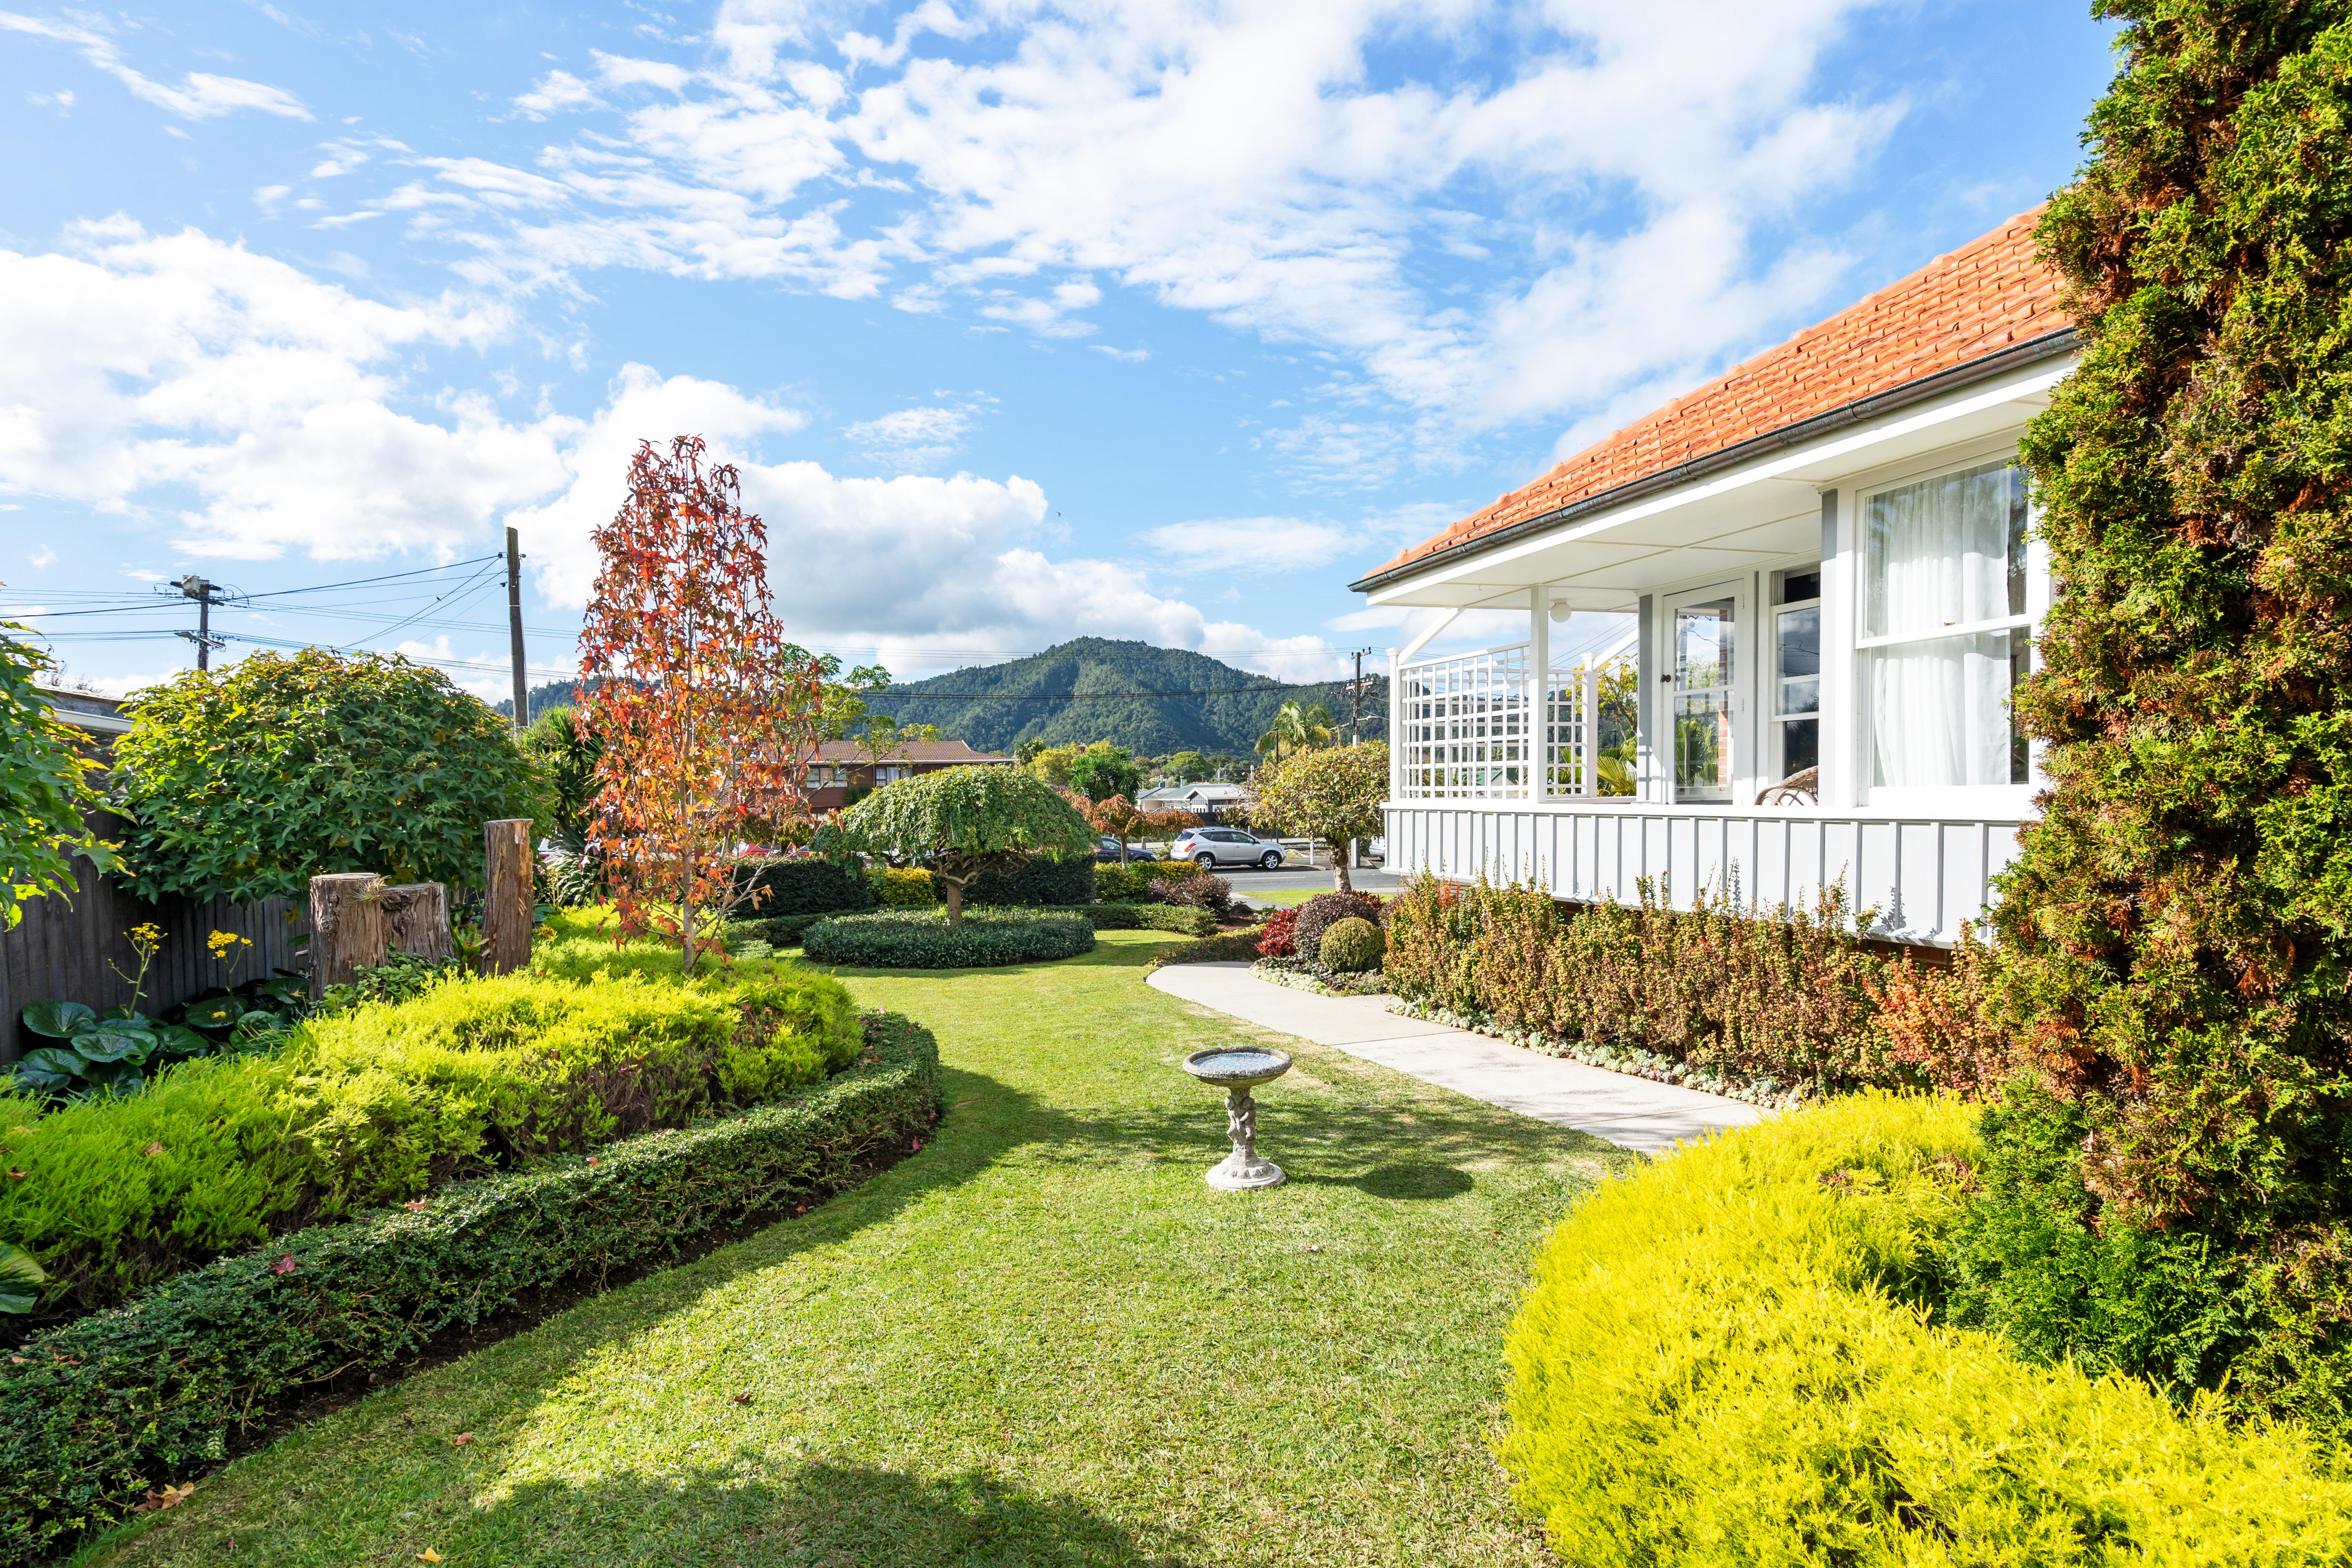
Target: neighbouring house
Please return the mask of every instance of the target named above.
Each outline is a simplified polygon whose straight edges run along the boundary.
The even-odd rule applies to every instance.
[[[1139,797],[1138,805],[1147,810],[1181,811],[1198,815],[1205,824],[1215,824],[1223,820],[1222,813],[1233,812],[1245,820],[1252,793],[1244,785],[1227,783],[1202,782],[1193,784],[1164,786],[1146,791]]]
[[[131,721],[121,712],[125,699],[92,692],[36,684],[35,694],[64,721],[85,733],[95,753],[102,759],[110,757],[115,739],[131,730]]]
[[[909,742],[888,752],[877,765],[857,742],[847,741],[821,742],[805,784],[812,808],[818,812],[846,807],[855,795],[908,776],[963,765],[1015,765],[1013,757],[977,752],[961,740]]]
[[[1991,880],[2013,857],[2041,776],[2038,752],[2010,727],[2008,693],[2030,665],[2049,579],[2016,449],[2022,428],[2074,364],[2077,343],[2053,275],[2036,262],[2029,212],[1629,426],[1354,583],[1374,606],[1429,608],[1409,647],[1391,651],[1392,778],[1385,813],[1391,868],[1541,884],[1564,900],[1633,901],[1644,877],[1679,907],[1702,888],[1733,885],[1751,907],[1803,902],[1842,879],[1850,909],[1875,909],[1875,931],[1895,941],[1947,946],[1987,908]],[[1462,611],[1511,611],[1527,631],[1499,647],[1418,657]]]

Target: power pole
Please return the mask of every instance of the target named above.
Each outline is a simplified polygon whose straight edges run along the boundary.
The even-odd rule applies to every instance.
[[[200,671],[208,669],[208,656],[211,648],[226,645],[211,637],[209,632],[209,611],[215,605],[225,603],[220,588],[198,574],[190,573],[174,584],[184,597],[196,601],[200,607],[199,629],[194,633],[180,632],[175,635],[194,643],[197,651],[198,668]]]
[[[512,726],[519,731],[528,728],[530,722],[524,637],[520,608],[519,535],[514,527],[505,529],[506,563],[514,710]]]
[[[1350,685],[1350,746],[1360,745],[1360,700],[1363,685],[1362,661],[1370,649],[1359,649],[1351,654],[1354,667],[1354,676]]]

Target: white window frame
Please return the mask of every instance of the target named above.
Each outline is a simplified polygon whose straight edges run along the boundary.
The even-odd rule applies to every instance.
[[[2017,437],[2011,432],[2005,439],[1951,449],[1842,480],[1841,551],[1849,564],[1842,574],[1851,658],[1846,710],[1851,716],[1855,792],[1862,805],[1874,812],[2012,819],[2032,815],[2032,795],[2042,784],[2041,745],[2030,746],[2027,783],[1910,787],[1874,784],[1875,740],[1871,702],[1870,666],[1877,649],[1995,631],[2022,632],[2029,639],[2027,669],[2041,668],[2039,631],[2049,596],[2046,549],[2038,535],[2039,511],[2028,493],[2024,613],[1942,627],[1927,634],[1874,636],[1868,631],[1868,508],[1873,498],[1906,485],[2000,461],[2018,467]],[[1823,721],[1829,697],[1825,680]]]
[[[1760,613],[1759,631],[1764,686],[1758,710],[1759,722],[1767,733],[1761,748],[1770,763],[1771,775],[1762,787],[1769,790],[1790,775],[1783,750],[1787,725],[1810,718],[1815,725],[1816,768],[1824,758],[1833,738],[1827,666],[1830,656],[1828,635],[1831,614],[1827,571],[1821,561],[1801,561],[1762,570],[1760,597],[1773,601],[1780,583],[1789,575],[1810,572],[1817,577],[1816,595],[1811,599],[1768,603]],[[1780,692],[1778,619],[1784,613],[1811,607],[1816,611],[1817,705],[1811,715],[1781,715],[1777,708]]]

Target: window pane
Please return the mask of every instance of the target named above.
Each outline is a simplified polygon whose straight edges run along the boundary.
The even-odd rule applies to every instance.
[[[1780,612],[1775,619],[1776,714],[1812,713],[1818,710],[1820,663],[1820,608],[1816,606]]]
[[[1799,719],[1782,724],[1782,758],[1781,775],[1784,780],[1816,767],[1819,760],[1818,735],[1818,719]]]
[[[1675,611],[1675,646],[1676,684],[1673,706],[1675,800],[1681,801],[1728,801],[1733,770],[1730,701],[1733,675],[1734,602],[1727,599],[1680,606]]]
[[[2010,695],[2018,668],[2012,662],[2012,634],[2005,631],[1933,640],[1874,651],[1871,662],[1871,709],[1874,784],[1895,788],[2022,783],[2009,716]]]
[[[1910,484],[1870,497],[1865,512],[1865,626],[1873,637],[1931,633],[1946,626],[2024,613],[2024,491],[2021,479],[2011,464],[1995,463]]]
[[[1819,599],[1821,595],[1821,574],[1817,569],[1809,571],[1790,571],[1780,574],[1778,604],[1789,604]]]

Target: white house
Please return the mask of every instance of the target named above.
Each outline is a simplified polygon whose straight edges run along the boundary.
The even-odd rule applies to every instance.
[[[1842,877],[1853,909],[1876,908],[1878,932],[1902,942],[1947,945],[1986,908],[1990,880],[2012,857],[2039,779],[2037,755],[2010,727],[2007,693],[2028,665],[2048,581],[2015,451],[2023,426],[2074,364],[2076,343],[2053,275],[2035,264],[2028,213],[1636,422],[1353,584],[1375,606],[1425,607],[1410,647],[1391,651],[1392,779],[1385,810],[1390,866],[1458,879],[1533,881],[1570,900],[1633,900],[1644,876],[1681,905],[1699,888],[1735,883],[1751,905],[1804,902]],[[1514,611],[1528,630],[1505,647],[1417,658],[1456,614]],[[1612,665],[1638,675],[1623,717],[1607,717],[1600,671]]]
[[[1244,806],[1249,798],[1249,791],[1241,784],[1204,781],[1192,784],[1163,786],[1144,792],[1136,802],[1142,808],[1192,812],[1212,822],[1219,820],[1219,813]]]

